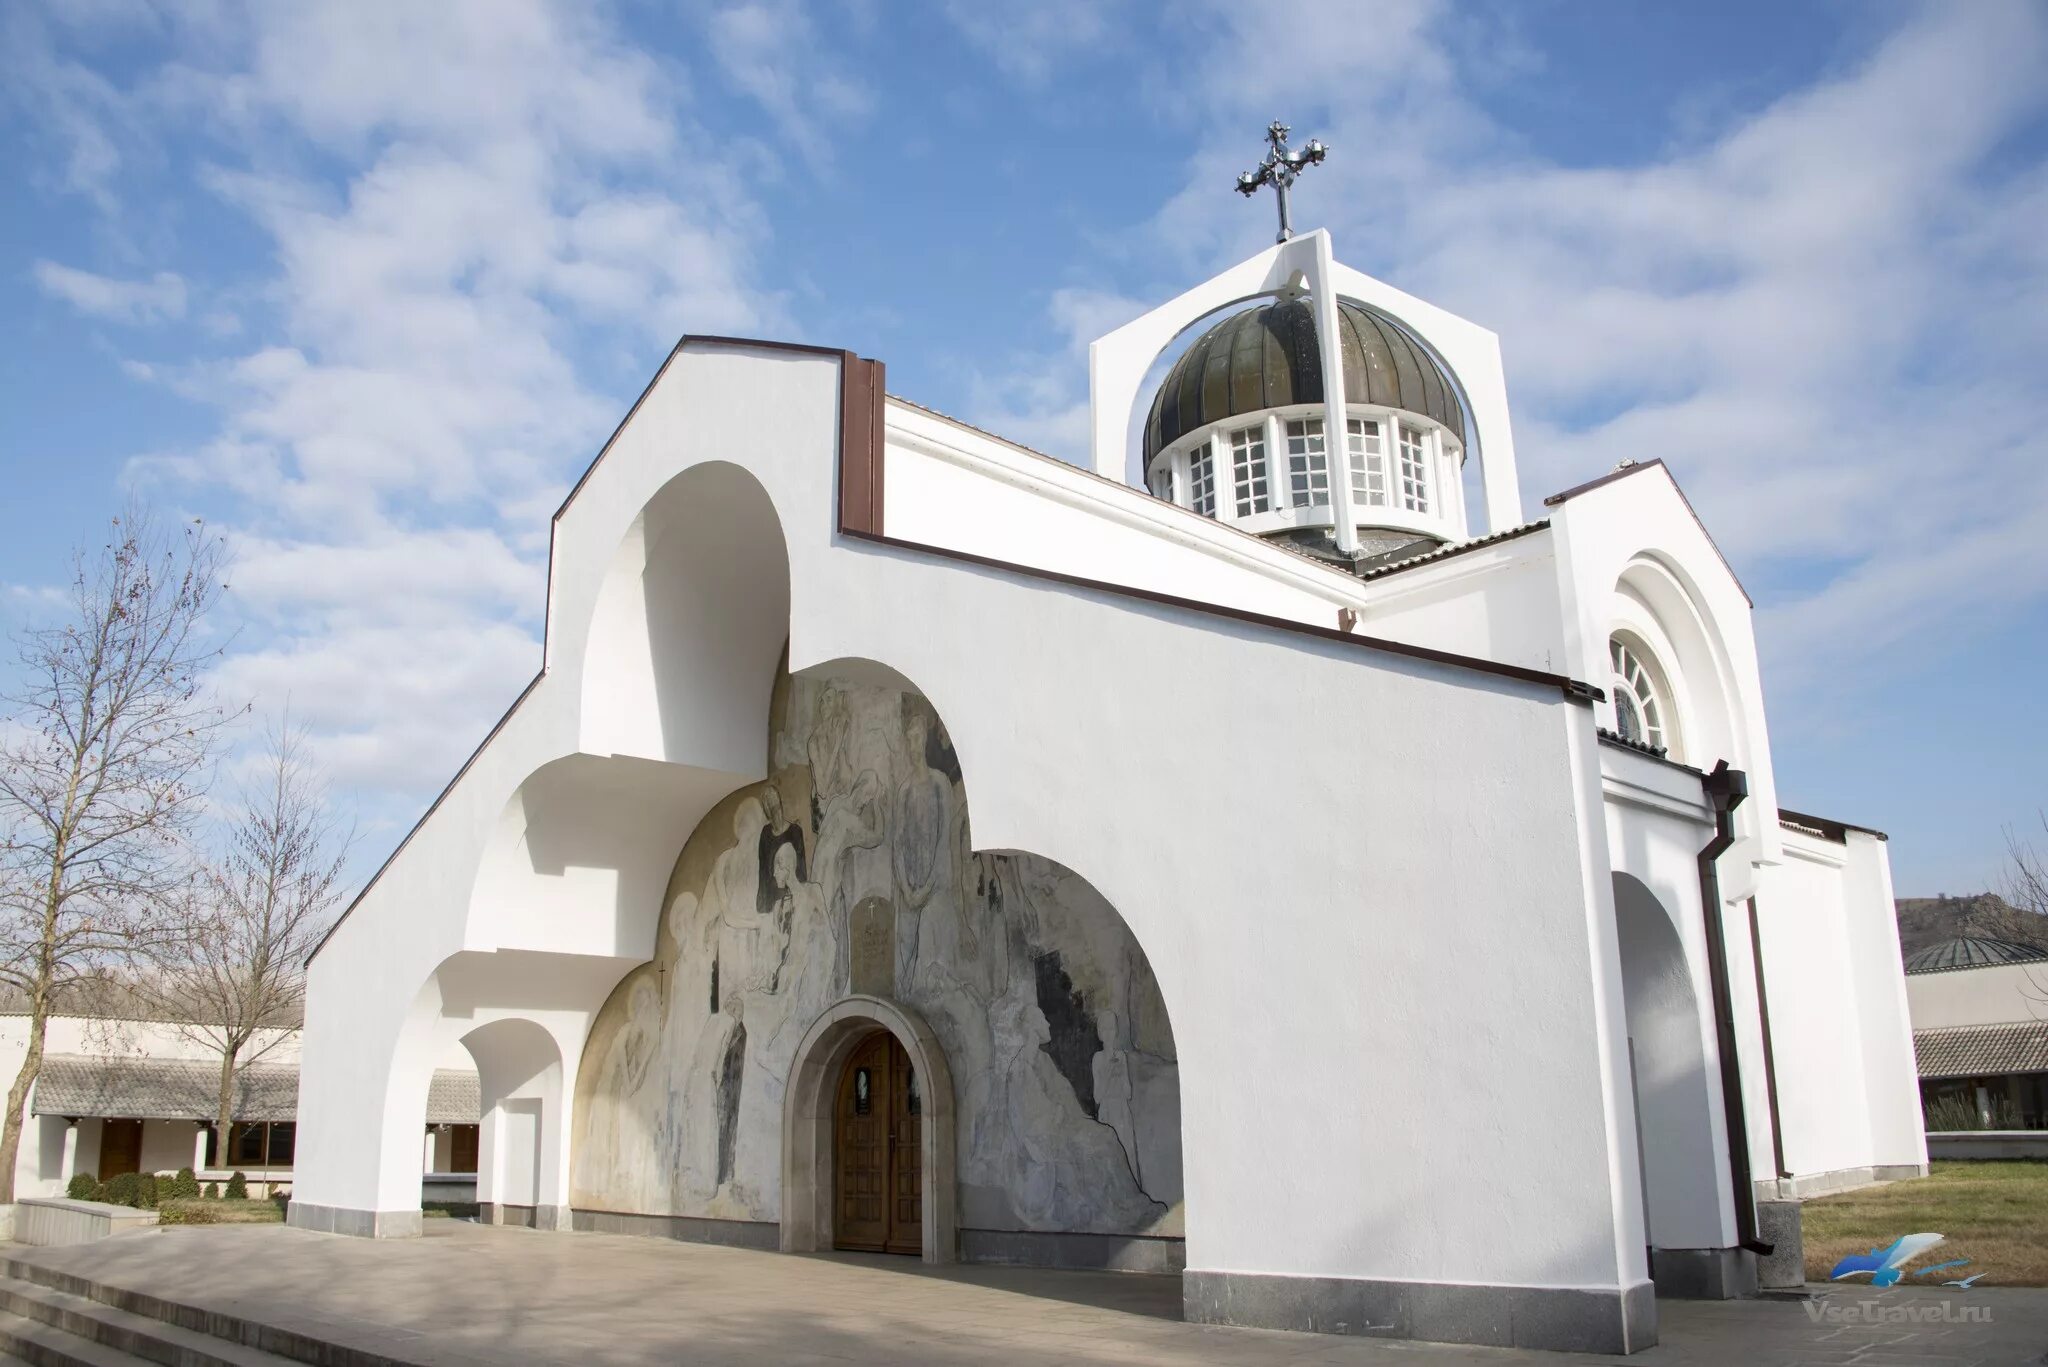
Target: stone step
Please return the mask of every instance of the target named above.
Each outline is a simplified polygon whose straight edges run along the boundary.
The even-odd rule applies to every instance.
[[[324,1367],[416,1367],[409,1362],[281,1327],[98,1282],[22,1258],[0,1257],[0,1283],[25,1284],[33,1290],[64,1294],[108,1311],[128,1314],[144,1324],[156,1324],[162,1331],[181,1333],[214,1356],[177,1359],[177,1367],[198,1367],[211,1361],[239,1364],[312,1363]]]
[[[7,1276],[0,1276],[0,1312],[17,1321],[29,1321],[79,1345],[115,1355],[111,1358],[74,1354],[79,1361],[148,1362],[167,1367],[278,1367],[291,1359],[108,1304],[87,1296]],[[72,1359],[61,1356],[62,1344],[44,1336],[31,1342],[38,1353],[57,1354],[48,1360],[68,1364]],[[7,1341],[6,1330],[19,1331],[20,1325],[0,1325],[0,1348],[23,1351]]]
[[[6,1360],[19,1360],[35,1367],[142,1367],[149,1361],[73,1335],[39,1320],[0,1310],[0,1351],[10,1355]]]

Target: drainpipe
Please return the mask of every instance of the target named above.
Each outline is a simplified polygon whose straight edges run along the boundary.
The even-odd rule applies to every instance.
[[[1756,1221],[1753,1180],[1749,1160],[1746,1118],[1736,1050],[1736,1037],[1716,860],[1735,843],[1733,812],[1748,797],[1747,775],[1721,760],[1703,780],[1704,793],[1714,808],[1716,833],[1697,856],[1707,942],[1708,965],[1715,1020],[1738,1245],[1760,1256],[1770,1256],[1776,1246],[1760,1241]]]

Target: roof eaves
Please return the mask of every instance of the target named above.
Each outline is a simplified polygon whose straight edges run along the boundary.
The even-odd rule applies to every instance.
[[[1855,831],[1888,842],[1888,836],[1885,832],[1872,828],[1798,812],[1780,807],[1777,812],[1781,822],[1788,822],[1820,832],[1824,838],[1840,843],[1845,842],[1845,831]]]

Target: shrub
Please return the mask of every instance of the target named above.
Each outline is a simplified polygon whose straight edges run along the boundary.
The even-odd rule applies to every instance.
[[[66,1189],[66,1195],[72,1199],[87,1200],[96,1199],[100,1184],[94,1175],[80,1172],[74,1175],[70,1180]]]
[[[220,1187],[218,1181],[210,1181],[205,1184],[204,1198],[216,1200],[220,1199]]]
[[[192,1169],[188,1167],[180,1169],[174,1177],[162,1180],[159,1185],[160,1196],[164,1201],[195,1199],[201,1195],[201,1187]]]
[[[238,1170],[233,1172],[226,1186],[224,1194],[225,1198],[231,1200],[248,1200],[247,1179],[245,1173]]]
[[[137,1207],[145,1209],[152,1209],[157,1207],[159,1203],[158,1179],[153,1173],[137,1174]]]
[[[136,1173],[123,1173],[112,1178],[103,1185],[97,1199],[108,1203],[139,1208],[143,1207],[141,1180],[141,1175]]]
[[[1927,1107],[1925,1123],[1928,1130],[1935,1132],[1974,1131],[2022,1128],[2021,1117],[2012,1102],[2005,1098],[1990,1098],[1988,1119],[1972,1097],[1951,1093],[1939,1097]]]
[[[159,1223],[163,1225],[207,1225],[219,1223],[219,1212],[201,1201],[169,1203],[161,1209]]]

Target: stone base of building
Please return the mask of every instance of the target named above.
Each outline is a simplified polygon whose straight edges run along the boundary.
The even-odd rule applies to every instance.
[[[1718,1300],[1754,1297],[1760,1289],[1757,1256],[1741,1248],[1670,1249],[1653,1247],[1650,1251],[1651,1275],[1658,1297]]]
[[[1890,1182],[1927,1176],[1928,1169],[1925,1164],[1861,1166],[1781,1178],[1759,1180],[1754,1184],[1757,1200],[1798,1200]]]
[[[2019,1131],[1996,1131],[1929,1132],[1926,1137],[1930,1158],[1979,1159],[2031,1159],[2048,1158],[2048,1130]]]
[[[1655,1290],[1650,1282],[1608,1290],[1424,1283],[1192,1270],[1183,1276],[1184,1313],[1191,1322],[1518,1348],[1621,1354],[1638,1352],[1657,1343]]]
[[[422,1230],[422,1213],[417,1207],[409,1210],[370,1211],[311,1204],[293,1199],[288,1206],[286,1221],[289,1225],[318,1232],[373,1238],[406,1238],[419,1236]]]
[[[478,1205],[478,1216],[480,1223],[530,1228],[547,1231],[566,1232],[573,1228],[573,1214],[570,1207],[563,1205],[520,1205],[501,1203],[483,1202]]]
[[[777,1223],[696,1217],[652,1215],[583,1209],[573,1211],[573,1228],[578,1231],[622,1234],[768,1251],[778,1250],[780,1227]]]
[[[964,1263],[973,1263],[1173,1275],[1181,1273],[1185,1266],[1185,1242],[1179,1238],[1081,1233],[963,1229],[959,1230],[959,1260]]]

